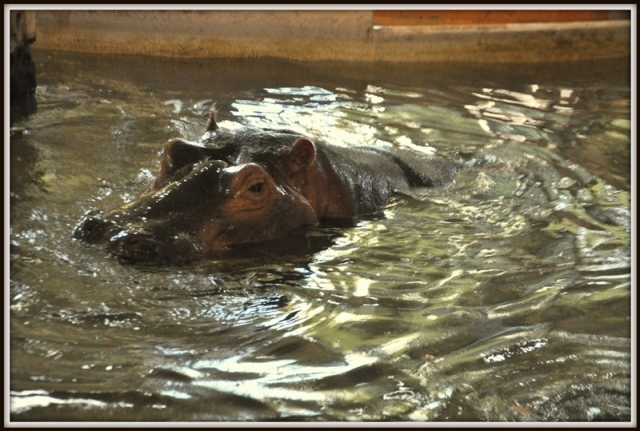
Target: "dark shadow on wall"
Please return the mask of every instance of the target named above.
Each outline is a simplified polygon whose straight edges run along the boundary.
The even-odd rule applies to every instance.
[[[10,11],[10,42],[11,46],[10,59],[10,124],[35,112],[37,108],[36,103],[36,67],[30,53],[30,45],[36,40],[35,25],[35,12],[29,11]]]

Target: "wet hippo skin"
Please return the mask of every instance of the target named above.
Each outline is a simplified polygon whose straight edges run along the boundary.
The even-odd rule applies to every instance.
[[[91,243],[105,243],[111,252],[126,262],[179,263],[207,257],[222,257],[233,247],[240,244],[255,244],[282,237],[307,226],[357,220],[358,217],[379,212],[396,192],[407,192],[413,188],[441,186],[451,181],[461,167],[455,163],[409,150],[335,145],[306,137],[292,131],[245,127],[234,131],[219,128],[211,111],[204,136],[197,143],[174,138],[165,145],[159,173],[147,192],[132,202],[110,212],[88,211],[75,229],[73,236]]]

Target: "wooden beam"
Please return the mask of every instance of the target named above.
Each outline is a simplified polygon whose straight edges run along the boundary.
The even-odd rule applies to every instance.
[[[583,21],[597,21],[615,19],[630,19],[630,11],[582,10],[407,10],[403,11],[393,10],[378,10],[373,12],[373,25],[388,26],[400,25],[404,26],[417,25],[422,26],[484,24],[531,23],[568,22]]]

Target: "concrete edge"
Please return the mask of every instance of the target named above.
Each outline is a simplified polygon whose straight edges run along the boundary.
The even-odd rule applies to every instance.
[[[369,35],[370,42],[375,46],[375,58],[379,60],[396,61],[415,57],[421,61],[464,61],[487,62],[543,62],[614,58],[631,56],[631,26],[628,20],[605,21],[574,22],[562,23],[534,23],[454,26],[373,26]]]

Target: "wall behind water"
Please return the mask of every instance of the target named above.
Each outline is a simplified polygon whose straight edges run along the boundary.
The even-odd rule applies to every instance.
[[[623,57],[630,55],[630,13],[623,11],[578,11],[558,15],[558,11],[483,12],[469,15],[463,11],[389,11],[344,10],[260,11],[199,10],[195,11],[109,10],[65,10],[51,11],[39,10],[37,14],[37,44],[38,48],[95,53],[122,53],[177,57],[272,57],[305,60],[399,61],[403,62],[430,61],[531,62]]]

